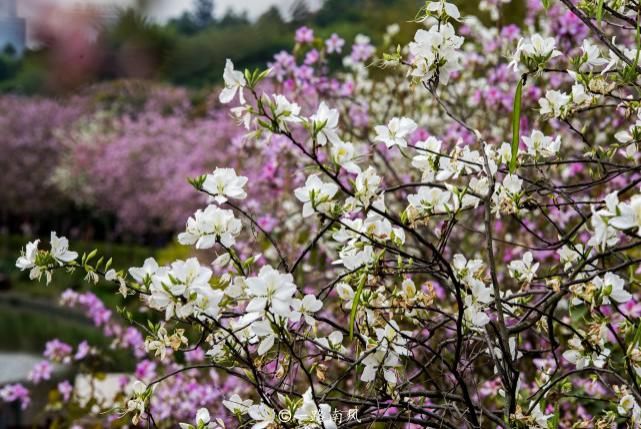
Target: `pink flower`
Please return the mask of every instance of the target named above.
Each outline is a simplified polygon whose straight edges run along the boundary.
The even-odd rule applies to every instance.
[[[53,371],[53,367],[50,362],[45,360],[35,364],[28,376],[28,379],[35,384],[37,384],[44,380],[49,380]]]
[[[69,400],[73,391],[73,386],[66,380],[65,380],[57,384],[58,393],[59,392],[60,393],[62,397],[64,402],[70,401]]]
[[[335,33],[334,32],[325,42],[327,53],[341,53],[343,47],[346,41]]]
[[[29,405],[31,401],[30,398],[30,391],[21,384],[9,384],[11,385],[6,385],[0,389],[0,397],[4,402],[11,403],[16,401],[20,401],[21,409],[26,409]]]
[[[314,33],[312,29],[311,29],[306,26],[302,26],[296,30],[295,39],[296,42],[302,44],[309,43],[313,42],[314,37]]]

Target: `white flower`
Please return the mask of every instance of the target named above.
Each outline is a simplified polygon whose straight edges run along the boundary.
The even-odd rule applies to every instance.
[[[527,148],[528,154],[535,156],[550,157],[556,155],[560,148],[560,138],[558,135],[555,139],[545,136],[540,130],[533,130],[530,137],[524,136],[522,138]]]
[[[581,66],[581,71],[592,70],[596,67],[600,67],[608,64],[608,60],[601,57],[601,53],[598,46],[592,44],[588,38],[584,39],[581,47],[585,61]]]
[[[504,188],[510,195],[514,196],[520,193],[523,181],[517,176],[512,174],[507,174],[504,179],[502,183],[502,188]]]
[[[356,155],[354,145],[351,143],[339,141],[332,144],[331,151],[332,160],[337,164],[344,168],[347,171],[351,173],[357,174],[361,172],[360,168],[354,161]]]
[[[570,100],[570,96],[566,94],[559,91],[553,90],[547,90],[545,98],[539,99],[540,110],[540,114],[544,115],[548,114],[554,117],[561,117],[565,112],[565,108]]]
[[[573,103],[580,105],[591,101],[591,96],[586,93],[585,88],[582,84],[576,84],[572,85],[572,91],[571,95]]]
[[[148,303],[150,307],[160,310],[164,310],[166,319],[170,318],[174,315],[180,318],[185,318],[192,315],[196,309],[196,304],[210,295],[211,304],[215,307],[222,296],[222,291],[214,292],[209,285],[209,281],[212,275],[212,271],[206,267],[202,267],[196,258],[191,258],[185,261],[179,260],[172,263],[170,269],[153,276]]]
[[[598,368],[603,368],[611,352],[608,348],[602,347],[600,353],[596,351],[592,352],[586,351],[582,344],[581,339],[575,336],[568,341],[569,349],[562,354],[563,358],[569,362],[575,365],[578,370],[580,370],[591,365],[591,364]]]
[[[362,362],[365,367],[360,379],[365,382],[370,382],[374,380],[379,369],[382,371],[384,379],[391,384],[396,384],[397,381],[396,376],[395,369],[401,365],[398,357],[394,352],[383,349],[379,349],[374,352],[367,355]]]
[[[21,255],[16,262],[16,267],[22,271],[36,267],[36,259],[38,252],[38,245],[40,240],[36,240],[27,244]]]
[[[418,193],[409,195],[407,198],[410,205],[421,212],[435,213],[438,214],[447,212],[451,207],[449,203],[452,195],[449,191],[434,187],[423,186],[418,188]]]
[[[291,316],[291,307],[294,295],[297,289],[293,281],[293,276],[289,273],[283,274],[270,266],[266,265],[261,268],[257,277],[250,277],[246,279],[248,295],[252,297],[246,308],[246,312],[262,312],[268,308],[274,314],[286,317]]]
[[[237,175],[234,169],[230,168],[216,168],[212,174],[208,174],[203,182],[202,189],[213,197],[214,200],[219,204],[225,203],[229,198],[236,199],[245,199],[247,195],[243,188],[248,181],[247,177]]]
[[[210,421],[210,416],[209,411],[205,408],[201,408],[197,411],[196,418],[196,424],[200,426],[201,425],[205,425],[209,423]]]
[[[274,94],[271,102],[266,95],[262,96],[266,99],[266,104],[268,104],[272,111],[274,121],[275,120],[280,124],[291,122],[292,123],[300,122],[300,106],[294,102],[290,102],[284,95],[278,94]]]
[[[406,356],[410,354],[409,350],[406,348],[407,340],[405,336],[409,336],[411,332],[401,331],[396,321],[392,320],[386,324],[384,328],[376,328],[375,330],[378,342],[383,349],[388,350],[393,350],[393,352],[401,356]]]
[[[227,105],[233,98],[238,90],[239,93],[240,104],[245,104],[243,93],[243,89],[246,85],[246,81],[242,72],[234,70],[234,66],[231,60],[227,58],[223,76],[225,88],[221,92],[219,96],[219,101]]]
[[[641,421],[641,408],[633,395],[628,393],[621,397],[617,406],[617,411],[619,415],[624,416],[632,416],[632,422],[637,422]]]
[[[432,27],[427,31],[420,28],[415,34],[414,41],[409,44],[409,49],[412,60],[412,68],[409,75],[419,78],[424,82],[429,82],[438,72],[439,80],[447,85],[451,73],[459,70],[461,66],[462,53],[460,52],[460,48],[463,43],[464,39],[456,35],[454,28],[450,23],[441,23]]]
[[[318,300],[313,294],[309,294],[304,296],[302,300],[298,299],[294,299],[292,302],[292,307],[295,312],[299,313],[304,316],[306,323],[311,326],[315,326],[315,321],[312,315],[321,309],[323,305],[322,301]]]
[[[136,282],[140,283],[144,283],[147,279],[151,279],[152,276],[158,273],[163,273],[161,272],[167,268],[160,268],[158,264],[154,258],[150,257],[145,260],[142,267],[132,267],[128,269],[129,273]]]
[[[375,127],[376,136],[374,137],[374,141],[379,141],[385,143],[388,149],[396,145],[403,148],[407,146],[406,138],[417,128],[417,124],[412,119],[403,117],[403,118],[394,117],[390,121],[387,126],[379,125]]]
[[[548,429],[548,422],[553,416],[553,414],[544,414],[541,404],[539,402],[532,410],[530,415],[534,418],[537,426],[534,427],[537,429]]]
[[[133,413],[132,419],[132,423],[136,426],[140,418],[140,417],[145,411],[145,400],[143,396],[146,391],[147,387],[142,381],[136,380],[132,386],[132,398],[127,401],[127,413]]]
[[[60,264],[58,265],[63,265],[74,260],[78,257],[78,253],[73,251],[68,251],[68,239],[64,237],[58,237],[56,232],[51,232],[50,240],[51,250],[51,256]]]
[[[276,334],[273,329],[271,323],[267,320],[256,320],[251,324],[250,329],[253,334],[260,339],[260,342],[257,349],[258,356],[262,356],[268,352],[273,346],[275,342],[276,338]]]
[[[382,180],[380,176],[378,176],[374,167],[370,166],[366,170],[359,173],[354,182],[354,187],[355,201],[350,201],[358,206],[367,207],[373,198],[377,195],[379,186],[380,186]]]
[[[178,235],[178,241],[184,245],[194,245],[198,249],[207,249],[213,247],[218,239],[224,247],[232,247],[235,243],[235,238],[240,233],[242,226],[241,221],[235,217],[233,211],[221,209],[215,205],[209,205],[204,211],[200,209],[195,212],[194,216],[188,219],[186,227],[186,231]]]
[[[554,37],[543,37],[538,33],[531,36],[528,42],[524,42],[522,45],[522,51],[527,55],[546,58],[554,58],[562,53],[554,48],[556,48],[556,42]]]
[[[264,429],[276,423],[276,414],[274,410],[270,407],[261,402],[260,404],[250,406],[248,410],[249,416],[256,422],[252,425],[251,429]]]
[[[245,414],[253,403],[252,399],[243,400],[238,394],[234,394],[227,400],[223,400],[222,404],[234,414]]]
[[[336,429],[337,426],[332,417],[331,408],[328,404],[322,404],[318,407],[313,398],[312,391],[309,387],[302,397],[302,404],[295,412],[294,417],[302,426],[300,427],[311,428],[318,428],[322,427],[326,429]]]
[[[298,188],[294,191],[296,198],[300,201],[304,203],[303,208],[303,217],[310,217],[314,212],[316,210],[320,212],[326,212],[330,207],[332,199],[338,190],[338,186],[333,183],[323,183],[318,175],[310,175],[307,179],[304,187]]]
[[[316,133],[317,141],[318,145],[323,146],[329,141],[335,144],[339,143],[341,141],[337,134],[338,128],[339,115],[338,110],[329,108],[323,100],[320,104],[315,114],[310,117],[311,125]]]
[[[614,273],[608,272],[604,276],[601,286],[602,295],[604,304],[610,304],[610,298],[618,303],[624,303],[632,299],[632,295],[624,289],[625,281],[620,277]]]
[[[345,309],[351,309],[351,308],[355,293],[352,287],[348,284],[344,282],[339,282],[336,286],[336,291],[338,295],[341,300],[345,301]]]
[[[641,227],[641,195],[636,195],[630,199],[629,203],[622,203],[618,205],[618,210],[619,214],[610,220],[610,225],[620,230],[633,229],[631,228],[637,229]],[[641,231],[641,230],[638,230],[638,235]]]
[[[439,154],[441,149],[442,141],[431,136],[426,140],[417,142],[415,146],[417,147],[418,154],[413,157],[412,162],[412,166],[422,172],[422,181],[430,181],[434,180],[436,172],[438,171],[438,166],[437,162],[439,158]]]
[[[440,15],[444,14],[458,21],[460,17],[460,13],[456,5],[442,0],[435,2],[428,2],[426,6],[426,10],[431,13],[436,15]]]
[[[567,271],[575,262],[581,258],[584,249],[582,244],[578,244],[572,248],[568,246],[564,246],[560,249],[557,252],[560,258],[560,262],[564,264],[564,269]]]
[[[349,270],[354,270],[358,268],[369,264],[373,261],[374,255],[373,247],[369,245],[365,245],[361,250],[355,247],[347,246],[339,252],[340,259],[336,260],[334,264],[342,264]]]
[[[465,297],[465,308],[464,312],[465,320],[475,328],[481,328],[488,324],[490,320],[489,316],[485,312],[483,306],[476,302],[474,302],[473,297],[469,295]]]
[[[523,256],[521,260],[515,260],[509,263],[509,270],[510,276],[520,282],[529,283],[533,280],[540,263],[533,263],[533,257],[532,253],[528,251]]]

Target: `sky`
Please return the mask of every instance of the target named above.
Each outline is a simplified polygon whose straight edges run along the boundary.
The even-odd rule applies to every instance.
[[[238,12],[247,10],[251,19],[258,17],[272,5],[277,5],[285,17],[296,0],[215,0],[215,15],[222,16],[229,7]],[[170,18],[178,16],[184,11],[190,9],[193,4],[193,0],[152,0],[152,6],[150,14],[158,21],[163,22]],[[85,5],[89,4],[106,5],[117,5],[121,6],[134,4],[136,0],[48,0],[48,3],[63,6]],[[26,16],[31,15],[30,11],[24,10],[30,7],[34,7],[34,4],[28,0],[17,0],[19,13]],[[308,4],[313,7],[321,2],[321,0],[308,0]],[[8,0],[0,0],[1,3]]]

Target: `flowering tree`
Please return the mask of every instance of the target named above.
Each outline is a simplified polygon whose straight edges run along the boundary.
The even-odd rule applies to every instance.
[[[292,153],[304,180],[281,199],[277,230],[269,229],[244,206],[255,183],[241,172],[223,166],[190,181],[210,201],[190,217],[178,241],[197,250],[199,256],[161,266],[151,258],[141,267],[118,270],[94,252],[81,257],[68,249],[67,240],[51,235],[51,248],[40,249],[38,240],[28,244],[17,265],[35,278],[49,279],[58,269],[82,270],[91,284],[102,276],[116,284],[121,295],[139,297],[142,309],[158,311],[138,328],[145,331],[145,350],[163,360],[184,351],[203,350],[200,363],[174,361],[175,370],[132,383],[120,411],[136,423],[163,426],[153,402],[164,384],[186,372],[215,370],[221,380],[236,380],[222,404],[225,410],[193,404],[192,417],[182,428],[371,427],[376,421],[388,427],[506,428],[633,427],[641,426],[641,331],[637,273],[641,206],[638,143],[640,136],[638,88],[640,46],[639,5],[636,1],[529,1],[525,35],[516,26],[487,27],[446,1],[427,2],[415,19],[423,25],[406,48],[393,44],[398,27],[390,27],[378,52],[364,35],[358,37],[335,80],[321,73],[329,57],[345,47],[338,35],[320,42],[308,27],[297,31],[297,52],[305,57],[302,66],[288,53],[280,53],[268,70],[238,71],[227,61],[220,101],[233,104],[231,113],[246,130],[246,145],[277,146]],[[367,65],[381,65],[386,77],[374,80]],[[498,2],[482,2],[492,17],[499,19]]]

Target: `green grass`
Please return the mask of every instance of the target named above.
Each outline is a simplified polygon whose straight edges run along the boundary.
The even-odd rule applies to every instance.
[[[76,345],[85,339],[92,346],[98,347],[101,351],[97,365],[101,370],[123,370],[132,369],[134,365],[134,358],[126,351],[114,351],[109,348],[110,340],[103,335],[99,329],[92,326],[89,322],[78,319],[70,319],[54,312],[42,311],[36,311],[26,308],[20,308],[0,302],[0,350],[7,351],[20,351],[41,354],[47,341],[56,338],[72,345]]]

